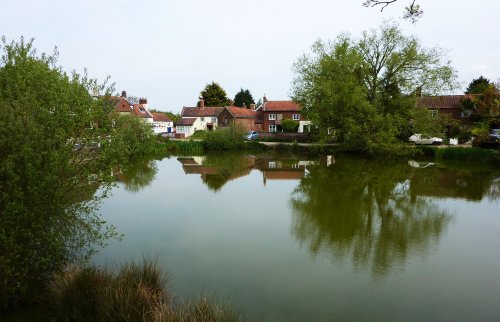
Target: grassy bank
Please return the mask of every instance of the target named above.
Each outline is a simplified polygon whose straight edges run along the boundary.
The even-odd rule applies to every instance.
[[[491,163],[495,163],[500,165],[500,150],[477,148],[479,147],[442,147],[444,148],[430,147],[422,146],[417,148],[421,154],[426,156],[433,157],[437,160],[451,160],[472,162]]]
[[[144,260],[140,263],[128,263],[124,265],[117,271],[100,267],[73,267],[62,273],[56,275],[50,285],[46,299],[50,306],[52,314],[51,318],[62,321],[205,321],[243,321],[243,317],[225,305],[222,305],[210,297],[204,296],[194,301],[184,302],[174,297],[167,289],[167,278],[154,260]]]

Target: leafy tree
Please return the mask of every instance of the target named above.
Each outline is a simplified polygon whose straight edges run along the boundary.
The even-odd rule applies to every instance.
[[[482,75],[480,77],[471,81],[468,86],[465,92],[465,94],[483,94],[488,88],[492,83],[486,78],[485,79]]]
[[[233,105],[239,107],[247,106],[245,107],[249,109],[251,104],[255,104],[255,102],[252,95],[248,89],[244,90],[241,88],[239,92],[235,95]]]
[[[496,127],[500,126],[500,89],[496,87],[492,84],[490,84],[480,97],[476,100],[476,110],[474,114],[475,118],[492,127]]]
[[[409,20],[413,23],[417,22],[419,18],[421,18],[423,14],[423,10],[421,8],[419,4],[415,3],[417,0],[412,0],[410,4],[404,8],[404,14],[403,18]],[[379,1],[377,0],[366,0],[363,4],[363,6],[368,7],[375,7],[377,6],[381,8],[381,12],[389,5],[398,1],[398,0]]]
[[[40,289],[54,271],[60,270],[69,262],[86,258],[109,237],[117,235],[112,226],[107,226],[96,212],[100,200],[105,197],[111,184],[111,165],[133,155],[117,148],[118,142],[123,141],[122,123],[138,121],[124,121],[113,113],[113,107],[109,98],[112,87],[75,72],[68,75],[57,64],[58,53],[37,55],[32,41],[8,42],[2,37],[0,68],[0,157],[0,281],[0,309],[38,294]],[[146,124],[140,123],[139,128],[145,129]],[[137,140],[148,139],[142,135]]]
[[[218,83],[213,82],[206,85],[204,89],[200,92],[200,96],[204,99],[205,106],[224,106],[231,105],[229,100],[225,91]],[[199,107],[199,102],[198,105]]]
[[[442,52],[436,49],[423,49],[415,38],[405,36],[393,25],[385,23],[379,31],[364,32],[360,40],[356,41],[344,34],[339,36],[335,41],[325,43],[318,40],[312,47],[312,55],[303,55],[294,66],[296,74],[293,84],[292,97],[302,105],[308,118],[319,126],[320,139],[328,139],[332,129],[336,130],[336,140],[347,148],[359,151],[384,153],[390,150],[394,152],[401,151],[401,145],[397,138],[402,138],[408,128],[408,121],[415,106],[415,93],[417,89],[430,93],[445,88],[452,88],[455,83],[455,72],[449,65],[441,63]]]

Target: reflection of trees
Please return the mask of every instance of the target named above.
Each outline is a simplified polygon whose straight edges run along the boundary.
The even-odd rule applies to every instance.
[[[125,184],[125,189],[132,192],[137,192],[143,188],[151,184],[155,177],[158,169],[154,160],[148,159],[140,159],[128,165],[120,167],[121,172],[116,174],[117,179]]]
[[[405,164],[381,162],[373,160],[347,159],[339,159],[333,168],[317,167],[310,170],[310,175],[302,180],[293,195],[291,202],[293,209],[293,233],[300,242],[308,245],[311,253],[316,256],[321,250],[332,252],[336,260],[350,258],[356,268],[370,268],[376,276],[382,276],[389,272],[396,264],[403,265],[411,253],[425,253],[440,237],[450,219],[449,215],[426,198],[412,198],[409,192],[410,182],[409,178],[411,169]]]
[[[201,174],[203,182],[213,191],[217,191],[229,181],[241,177],[248,175],[255,165],[255,158],[241,153],[222,153],[220,154],[207,154],[203,160],[203,164],[196,167],[192,167],[193,172]]]

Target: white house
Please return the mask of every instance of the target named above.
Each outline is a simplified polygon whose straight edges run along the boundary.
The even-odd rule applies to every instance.
[[[155,134],[168,133],[172,133],[174,129],[173,122],[168,116],[162,113],[154,112],[152,112],[153,120],[152,127],[153,125],[153,130]]]
[[[200,100],[200,107],[183,107],[181,114],[181,119],[177,122],[176,127],[176,133],[181,134],[185,137],[191,136],[195,131],[202,130],[213,130],[217,128],[217,117],[221,111],[222,111],[223,107],[204,107],[204,101]]]

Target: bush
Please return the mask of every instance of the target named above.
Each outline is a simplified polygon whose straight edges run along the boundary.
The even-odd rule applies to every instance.
[[[475,147],[470,148],[452,147],[444,148],[435,149],[435,155],[438,160],[453,160],[468,161],[488,163],[491,162],[498,162],[500,155],[498,151],[483,149]]]
[[[293,120],[287,119],[286,119],[282,121],[282,126],[283,132],[288,133],[295,133],[298,131],[299,123],[299,122]]]

